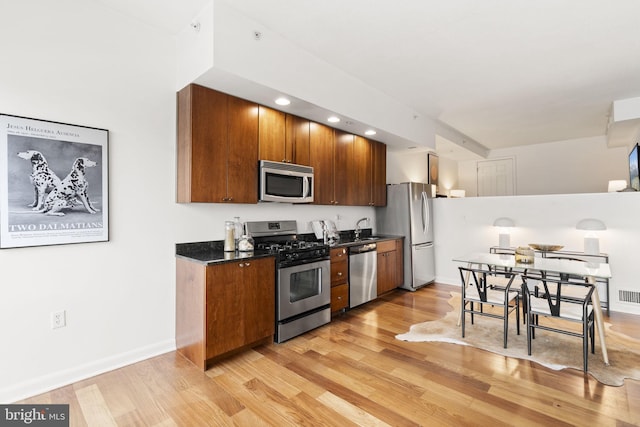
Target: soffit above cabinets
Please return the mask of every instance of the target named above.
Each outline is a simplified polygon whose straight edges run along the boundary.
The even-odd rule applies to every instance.
[[[614,101],[612,104],[610,117],[607,132],[607,143],[609,147],[630,146],[640,142],[640,97],[632,98]]]

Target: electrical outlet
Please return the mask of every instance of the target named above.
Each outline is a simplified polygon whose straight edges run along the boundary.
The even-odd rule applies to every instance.
[[[52,312],[51,315],[51,328],[54,329],[61,328],[66,326],[66,314],[65,310],[61,311]]]

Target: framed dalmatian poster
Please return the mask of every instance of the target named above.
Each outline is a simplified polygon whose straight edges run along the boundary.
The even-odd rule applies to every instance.
[[[109,241],[108,211],[108,130],[16,116],[0,114],[0,248],[10,248],[64,244]]]

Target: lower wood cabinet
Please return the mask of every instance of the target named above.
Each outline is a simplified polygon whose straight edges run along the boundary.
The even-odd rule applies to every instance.
[[[348,252],[346,248],[334,248],[330,250],[331,268],[331,312],[336,313],[347,308],[349,304],[348,266]]]
[[[176,315],[176,344],[178,351],[202,369],[207,369],[207,362],[219,357],[267,340],[272,342],[275,328],[275,262],[273,257],[243,260],[212,265],[204,265],[177,258],[176,270],[177,276]]]
[[[347,282],[343,284],[334,286],[331,289],[331,309],[332,313],[336,313],[348,307],[349,291],[349,287]]]
[[[377,242],[377,295],[383,294],[399,286],[403,283],[403,262],[402,239]]]

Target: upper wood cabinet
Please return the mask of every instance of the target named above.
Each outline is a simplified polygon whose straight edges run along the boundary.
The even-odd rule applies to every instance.
[[[363,206],[372,205],[372,183],[373,179],[372,148],[372,142],[360,136],[354,136],[354,160],[352,168],[352,184],[355,190],[354,198],[355,196],[354,204]]]
[[[312,166],[315,174],[314,191],[315,204],[329,205],[386,206],[386,145],[279,111],[197,85],[192,84],[178,92],[177,202],[244,203],[258,203],[258,159]]]
[[[315,181],[315,204],[374,206],[386,206],[386,145],[336,129],[312,122],[310,126],[310,165],[314,167]]]
[[[356,205],[357,184],[354,180],[354,135],[335,129],[334,162],[334,204],[339,205]]]
[[[285,121],[285,113],[262,106],[259,106],[259,130],[258,134],[259,148],[258,155],[260,160],[266,160],[278,162],[286,162],[289,153],[286,152]]]
[[[292,152],[287,158],[291,159],[293,163],[304,165],[310,165],[310,121],[306,119],[286,113],[285,122],[286,148]]]
[[[259,159],[280,162],[301,164],[302,165],[309,165],[309,120],[288,114],[262,106],[259,106]]]
[[[258,105],[251,102],[200,86],[192,84],[181,90],[178,94],[177,202],[210,202],[257,203],[258,173]]]
[[[371,149],[372,180],[371,189],[371,206],[386,206],[387,202],[386,193],[386,145],[376,141],[369,141]]]
[[[350,185],[354,193],[354,204],[364,206],[386,206],[386,145],[356,135],[354,138],[354,159],[351,169]]]
[[[334,129],[311,121],[310,126],[310,164],[314,169],[314,203],[327,205],[331,204],[335,204],[334,185]]]

